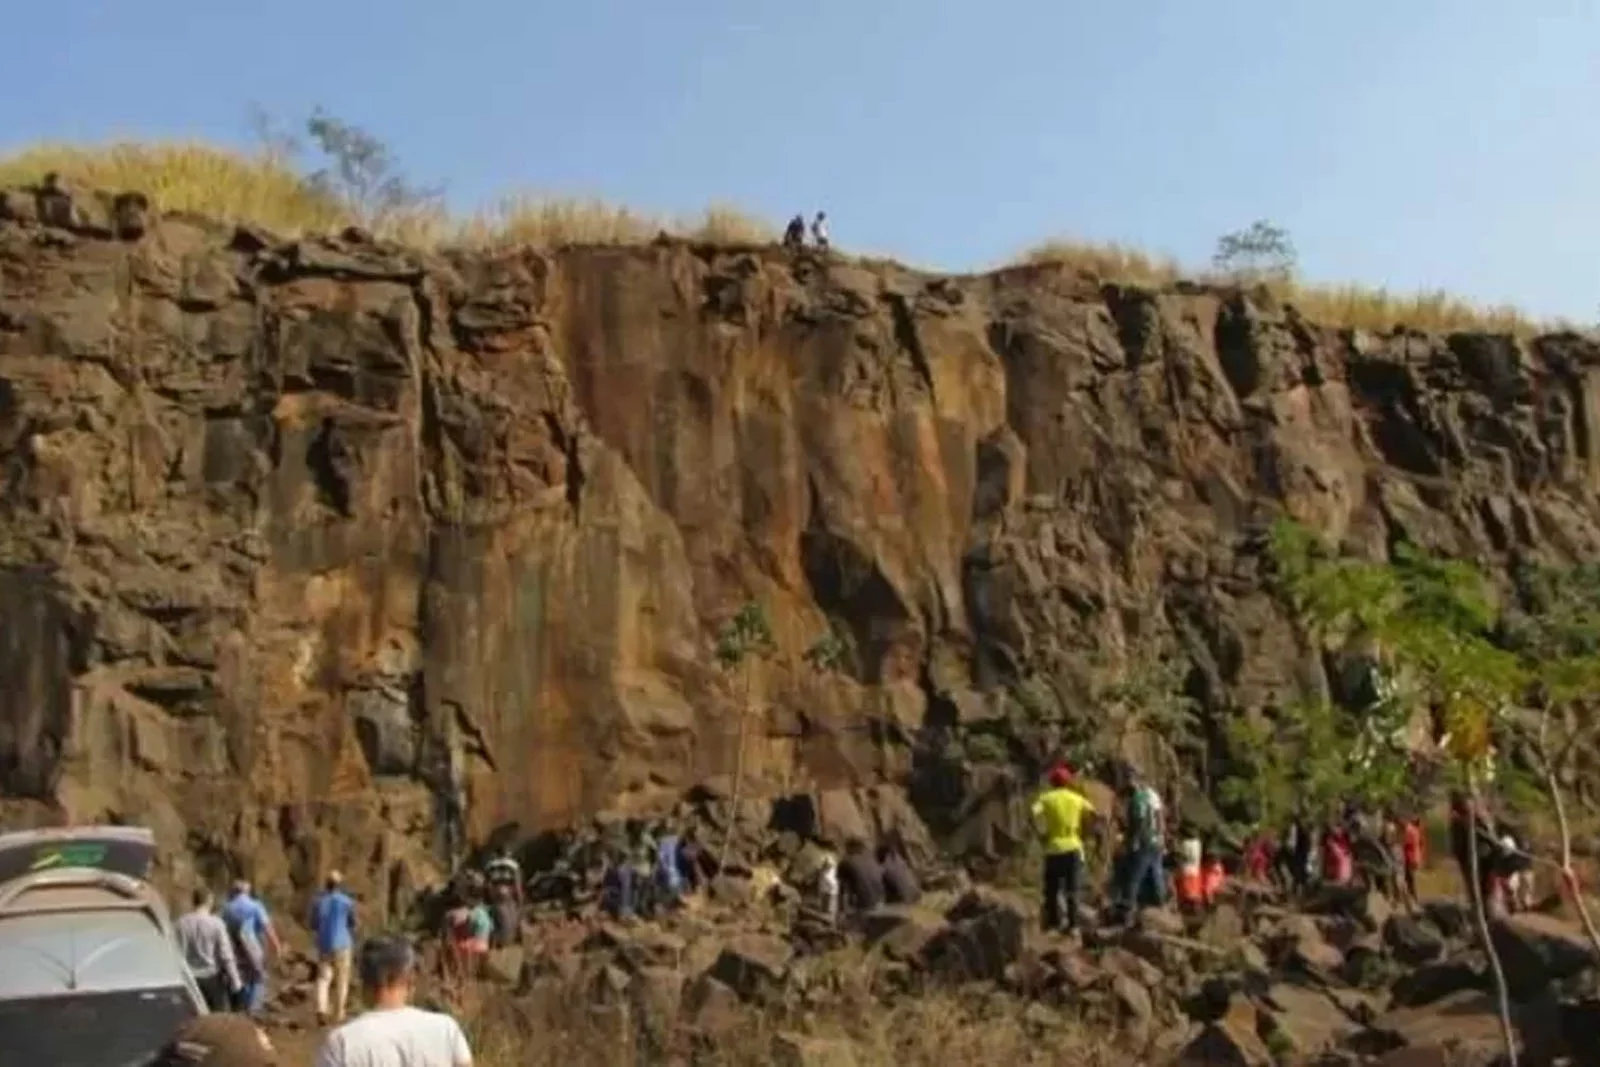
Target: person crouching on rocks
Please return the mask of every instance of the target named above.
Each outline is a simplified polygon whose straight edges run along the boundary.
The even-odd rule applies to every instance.
[[[1049,772],[1047,789],[1040,793],[1032,805],[1032,817],[1044,850],[1042,924],[1046,930],[1076,931],[1078,923],[1078,896],[1083,874],[1083,822],[1096,811],[1086,796],[1070,788],[1074,773],[1066,763],[1059,763]],[[1065,896],[1065,923],[1062,922],[1062,896]]]

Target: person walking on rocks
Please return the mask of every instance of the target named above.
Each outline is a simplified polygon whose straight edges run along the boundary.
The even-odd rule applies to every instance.
[[[470,1046],[460,1024],[448,1014],[420,1010],[410,1004],[415,978],[416,959],[410,943],[400,938],[375,938],[362,944],[359,962],[361,980],[370,1009],[329,1033],[316,1056],[313,1067],[470,1067],[474,1063]]]
[[[249,1014],[257,1014],[265,1004],[268,956],[281,956],[282,946],[267,909],[251,892],[251,884],[242,878],[233,884],[229,899],[222,909],[222,917],[232,937],[242,983],[238,996],[237,1009]]]
[[[314,933],[317,952],[315,1002],[318,1025],[343,1023],[346,1012],[351,976],[351,959],[356,923],[355,901],[344,891],[340,872],[336,870],[328,874],[323,891],[316,898],[311,908],[309,925]]]
[[[177,920],[174,933],[179,947],[210,1012],[227,1012],[242,985],[231,938],[225,923],[213,912],[214,898],[210,890],[202,887],[193,892],[192,909]]]
[[[1287,868],[1288,888],[1297,893],[1304,893],[1309,883],[1312,872],[1313,844],[1312,835],[1306,818],[1303,813],[1297,813],[1288,827],[1283,847],[1279,853],[1282,862]]]
[[[1124,881],[1120,893],[1124,913],[1131,921],[1143,904],[1148,903],[1158,907],[1164,903],[1165,882],[1163,864],[1165,837],[1165,815],[1163,802],[1158,791],[1145,781],[1138,770],[1130,767],[1126,824]]]
[[[1040,793],[1032,805],[1031,814],[1044,849],[1042,924],[1048,930],[1076,931],[1078,923],[1078,895],[1083,873],[1083,821],[1095,810],[1087,797],[1071,788],[1074,773],[1066,763],[1059,763],[1049,772],[1047,789]],[[1065,924],[1062,923],[1062,896],[1065,896]]]

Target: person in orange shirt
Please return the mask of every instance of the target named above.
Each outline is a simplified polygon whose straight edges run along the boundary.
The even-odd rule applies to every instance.
[[[1417,888],[1417,873],[1425,861],[1425,840],[1420,819],[1413,815],[1402,819],[1399,832],[1400,842],[1403,892],[1408,910],[1415,911],[1420,904]]]
[[[1202,905],[1204,898],[1203,852],[1201,840],[1192,830],[1186,828],[1178,846],[1177,872],[1175,877],[1176,893],[1181,910],[1188,912],[1195,911]]]
[[[1215,904],[1225,883],[1226,877],[1225,870],[1220,856],[1208,850],[1202,873],[1202,903],[1208,908]]]

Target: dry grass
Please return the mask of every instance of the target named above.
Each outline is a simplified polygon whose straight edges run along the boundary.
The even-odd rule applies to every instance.
[[[579,200],[518,194],[503,199],[489,210],[461,223],[452,237],[456,243],[475,246],[531,245],[538,248],[575,244],[642,244],[654,239],[663,232],[709,243],[727,245],[763,244],[777,239],[774,227],[726,205],[712,205],[697,219],[675,219],[645,214],[598,200]]]
[[[1400,325],[1429,332],[1480,331],[1530,334],[1566,324],[1536,321],[1512,306],[1485,306],[1438,291],[1405,295],[1355,284],[1319,285],[1293,281],[1272,280],[1262,283],[1281,300],[1297,307],[1309,320],[1331,326],[1387,332]],[[1238,280],[1206,271],[1186,271],[1171,257],[1150,255],[1123,245],[1056,239],[1027,250],[1017,261],[1023,264],[1053,264],[1089,273],[1103,281],[1155,287],[1167,287],[1183,278],[1221,285],[1236,284]]]
[[[1023,1020],[1024,1003],[997,997],[934,992],[885,1004],[867,992],[829,1008],[806,1010],[793,1005],[746,1006],[710,1039],[679,1020],[654,1018],[634,999],[600,1006],[574,987],[556,1001],[512,996],[479,987],[456,1007],[481,1067],[622,1067],[667,1062],[687,1062],[702,1067],[763,1067],[782,1060],[774,1054],[790,1035],[803,1035],[848,1045],[856,1063],[864,1067],[943,1067],[950,1064],[1005,1063],[1018,1067],[1042,1067],[1068,1060],[1086,1067],[1102,1067],[1129,1062],[1129,1050],[1088,1026],[1067,1019],[1044,1035]]]
[[[1120,244],[1079,241],[1068,239],[1053,239],[1026,251],[1019,259],[1019,263],[1031,265],[1056,265],[1089,273],[1104,281],[1156,287],[1170,286],[1184,276],[1178,261],[1169,257],[1154,255]]]
[[[254,157],[222,150],[201,143],[175,142],[146,144],[122,143],[94,146],[43,143],[0,158],[0,187],[33,184],[53,171],[72,184],[98,189],[145,192],[162,210],[200,213],[229,222],[251,222],[286,232],[321,231],[335,228],[346,222],[340,203],[309,188],[300,173],[268,156]]]
[[[483,211],[462,219],[430,205],[373,219],[357,219],[339,199],[311,187],[290,164],[269,154],[253,155],[198,142],[120,143],[97,145],[42,143],[0,158],[0,187],[35,183],[52,171],[76,186],[145,192],[161,210],[199,213],[229,222],[250,222],[287,235],[330,231],[354,223],[363,223],[383,236],[422,246],[454,245],[491,247],[515,244],[547,248],[576,244],[640,244],[667,234],[720,245],[753,245],[776,240],[776,228],[733,207],[715,204],[696,218],[672,218],[642,213],[601,201],[522,194],[507,197]],[[1477,330],[1528,333],[1557,324],[1535,322],[1512,307],[1486,307],[1439,292],[1403,295],[1357,285],[1315,285],[1289,282],[1268,284],[1282,299],[1299,307],[1312,321],[1384,332],[1400,325],[1431,331]],[[1175,260],[1125,246],[1060,239],[1049,241],[1022,254],[1019,263],[1067,265],[1106,280],[1164,288],[1184,277],[1224,283],[1229,280],[1185,270]]]
[[[364,225],[385,237],[421,246],[495,246],[517,244],[548,248],[574,244],[640,244],[663,233],[716,244],[737,245],[770,242],[777,237],[773,226],[727,205],[713,205],[696,218],[680,219],[644,214],[596,200],[520,195],[508,196],[487,210],[465,218],[452,217],[432,204],[372,219],[356,217],[339,199],[309,186],[299,172],[270,155],[250,155],[195,142],[119,143],[95,146],[43,144],[0,158],[0,187],[34,184],[53,171],[70,184],[86,188],[143,191],[160,210],[199,213],[228,222],[250,222],[286,235],[325,232],[353,224]]]

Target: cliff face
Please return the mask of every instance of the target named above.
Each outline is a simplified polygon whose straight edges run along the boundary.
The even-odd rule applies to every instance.
[[[241,863],[267,885],[308,882],[329,862],[380,888],[440,851],[454,796],[473,841],[511,822],[530,832],[606,811],[661,811],[694,784],[725,793],[741,757],[749,796],[917,781],[945,737],[1004,716],[1008,683],[1169,636],[1208,715],[1236,714],[1322,682],[1322,668],[1262,588],[1261,533],[1281,509],[1372,553],[1400,536],[1502,565],[1520,556],[1588,557],[1600,542],[1600,348],[1575,336],[1365,336],[1323,329],[1247,295],[1102,287],[1047,267],[941,279],[898,269],[684,245],[429,257],[348,237],[295,243],[115,204],[13,190],[0,203],[0,801],[8,820],[124,818],[150,823],[173,850],[175,880]],[[715,629],[749,599],[764,606],[779,648],[749,671],[753,712],[741,720],[744,679],[716,669]],[[843,663],[823,670],[805,656],[830,629],[843,637]],[[956,760],[936,794],[972,792],[972,768]]]

